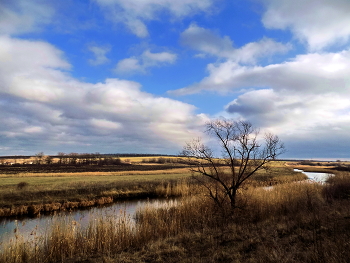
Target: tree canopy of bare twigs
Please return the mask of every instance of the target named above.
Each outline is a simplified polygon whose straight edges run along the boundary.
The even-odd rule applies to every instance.
[[[203,185],[208,191],[210,196],[220,208],[228,204],[232,211],[236,208],[236,200],[237,192],[247,179],[259,170],[265,168],[267,163],[274,160],[286,150],[278,136],[268,133],[263,136],[259,136],[259,132],[249,121],[237,121],[225,119],[217,119],[206,124],[206,132],[211,136],[215,138],[219,145],[222,152],[222,157],[215,156],[214,151],[209,147],[203,144],[201,139],[195,139],[185,145],[181,154],[186,157],[191,165],[191,170],[195,176]]]

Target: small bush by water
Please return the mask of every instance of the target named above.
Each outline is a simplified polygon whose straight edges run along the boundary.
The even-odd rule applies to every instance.
[[[334,199],[334,198],[339,199],[350,199],[350,173],[346,172],[341,172],[334,175],[336,176],[331,177],[327,180],[327,184],[324,189],[324,194],[327,198]]]

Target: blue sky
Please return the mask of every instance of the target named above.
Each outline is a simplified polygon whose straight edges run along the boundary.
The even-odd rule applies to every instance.
[[[276,133],[288,148],[283,158],[320,159],[349,159],[350,139],[350,4],[349,0],[235,0],[90,0],[70,1],[26,0],[2,0],[0,4],[0,109],[2,120],[0,131],[0,155],[30,155],[42,151],[48,155],[60,152],[145,153],[177,154],[186,142],[198,137],[206,137],[203,133],[206,122],[219,117],[249,120],[262,131]]]

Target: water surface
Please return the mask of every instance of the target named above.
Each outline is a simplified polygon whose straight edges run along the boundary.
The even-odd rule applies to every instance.
[[[306,172],[302,170],[298,169],[294,169],[295,172],[301,172],[307,176],[309,180],[314,181],[320,183],[326,183],[329,177],[333,176],[334,175],[330,173],[316,172]]]
[[[156,200],[137,200],[117,202],[107,206],[95,207],[82,210],[77,210],[70,212],[63,211],[50,215],[44,215],[34,218],[10,219],[4,219],[0,221],[0,252],[3,245],[16,241],[16,237],[30,242],[43,237],[45,233],[54,223],[75,224],[79,224],[82,228],[87,227],[91,220],[98,219],[109,218],[111,217],[116,219],[121,216],[125,216],[133,220],[137,210],[147,205],[156,206],[171,205],[175,201],[162,199],[162,200],[154,199]]]

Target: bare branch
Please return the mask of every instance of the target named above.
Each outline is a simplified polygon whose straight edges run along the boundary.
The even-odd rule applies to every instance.
[[[188,163],[192,165],[190,170],[195,173],[208,179],[200,181],[208,191],[210,196],[218,206],[226,202],[230,203],[233,210],[236,206],[236,195],[238,190],[246,180],[259,170],[264,168],[267,163],[276,159],[280,154],[284,153],[284,145],[277,136],[270,133],[264,134],[264,140],[258,140],[259,136],[259,130],[254,128],[250,122],[244,121],[236,121],[224,119],[219,119],[206,123],[206,132],[217,140],[222,152],[222,159],[215,158],[213,150],[203,144],[200,139],[196,139],[191,142],[186,144],[181,154],[188,158]]]

